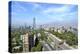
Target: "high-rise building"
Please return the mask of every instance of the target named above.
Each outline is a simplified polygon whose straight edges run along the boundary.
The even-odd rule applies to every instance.
[[[34,47],[34,34],[29,33],[29,51],[31,51],[31,48]]]
[[[34,16],[33,21],[33,30],[35,30],[36,26],[36,21],[35,23],[36,20]]]
[[[35,34],[33,35],[34,37],[34,43],[35,45],[35,41],[37,36],[35,31],[36,27],[36,20],[34,16],[33,21],[33,30]]]
[[[27,32],[24,36],[23,34],[23,52],[28,52],[29,50],[29,38],[28,40],[29,36]]]

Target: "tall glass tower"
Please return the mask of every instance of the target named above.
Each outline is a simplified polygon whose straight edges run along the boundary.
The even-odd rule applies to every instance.
[[[35,23],[36,20],[34,16],[33,21],[33,30],[35,30],[36,26],[36,21]]]

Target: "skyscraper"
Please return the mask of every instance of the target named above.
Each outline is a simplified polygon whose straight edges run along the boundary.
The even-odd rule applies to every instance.
[[[34,16],[33,21],[33,30],[35,30],[36,26],[36,21],[35,23],[36,20]]]

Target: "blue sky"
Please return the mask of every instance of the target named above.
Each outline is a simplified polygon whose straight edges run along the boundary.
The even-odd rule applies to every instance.
[[[62,23],[77,24],[78,18],[77,14],[78,16],[78,6],[77,5],[63,4],[52,4],[40,3],[36,3],[24,2],[14,1],[13,3],[12,1],[11,10],[12,10],[11,13],[12,20],[12,24],[20,24],[18,25],[22,24],[20,25],[25,24],[31,25],[33,23],[33,19],[35,16],[36,20],[36,23],[37,25],[50,23],[52,23],[50,22],[55,23],[57,22]]]

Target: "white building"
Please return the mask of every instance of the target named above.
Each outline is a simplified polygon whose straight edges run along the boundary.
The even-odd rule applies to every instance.
[[[28,52],[29,50],[29,43],[28,36],[29,36],[27,32],[25,35],[21,35],[21,40],[23,40],[23,52]]]

